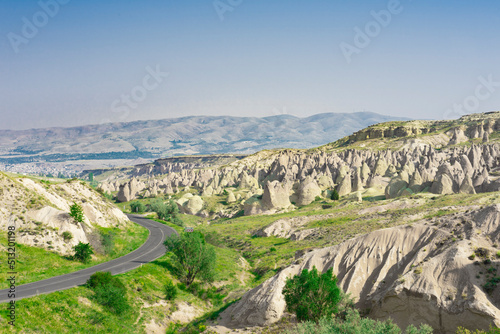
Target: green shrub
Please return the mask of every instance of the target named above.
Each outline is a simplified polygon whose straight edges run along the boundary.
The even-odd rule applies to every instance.
[[[91,288],[92,289],[96,288],[100,286],[114,286],[125,291],[125,287],[121,281],[116,277],[112,276],[113,275],[109,272],[97,272],[90,276],[86,283],[87,287]]]
[[[75,252],[73,258],[81,262],[86,263],[90,261],[92,253],[93,254],[94,254],[93,250],[89,243],[85,244],[79,241],[78,245],[74,246],[73,248]]]
[[[337,278],[333,274],[332,268],[320,275],[315,267],[311,271],[304,269],[301,274],[287,280],[283,289],[287,310],[292,313],[296,314],[298,321],[312,321],[317,322],[322,316],[330,316],[338,312],[337,304],[341,301],[341,291],[337,285]]]
[[[494,277],[490,279],[483,285],[483,289],[489,294],[491,294],[496,288],[498,284],[499,282],[500,284],[500,277]]]
[[[121,314],[128,310],[129,306],[126,296],[126,288],[119,278],[112,276],[110,272],[95,272],[89,279],[86,284],[86,286],[94,291],[94,295],[93,298],[100,304],[104,306],[114,313]]]
[[[331,196],[331,200],[337,201],[337,199],[338,201],[340,197],[339,194],[336,189],[333,189]]]
[[[82,207],[76,203],[75,203],[70,207],[70,211],[69,215],[74,218],[76,222],[78,222],[82,223],[84,220],[84,216]]]
[[[103,196],[109,200],[111,201],[115,198],[114,197],[111,193],[107,192],[104,192]]]
[[[372,334],[398,334],[402,333],[400,328],[390,320],[382,322],[366,318],[361,318],[358,311],[354,309],[349,309],[347,313],[345,320],[337,319],[339,318],[325,317],[321,318],[318,323],[310,321],[301,323],[291,330],[287,331],[288,334]],[[408,334],[432,334],[432,328],[426,325],[421,325],[418,329],[410,324],[405,333]]]
[[[158,199],[150,203],[150,210],[157,213],[159,219],[165,220],[170,222],[179,226],[183,226],[183,222],[181,220],[179,216],[179,209],[177,205],[173,200],[169,200],[169,201],[165,203],[162,200]]]
[[[142,202],[138,201],[135,201],[130,203],[131,212],[136,213],[142,213],[146,211],[146,207]]]
[[[68,231],[66,231],[62,233],[62,238],[63,236],[64,241],[66,241],[66,242],[72,239],[73,237],[72,233]]]
[[[99,286],[94,289],[95,294],[94,297],[97,302],[102,305],[108,308],[112,312],[117,314],[121,314],[130,308],[129,307],[128,302],[125,295],[124,296],[123,290],[118,288],[114,286]]]
[[[178,292],[178,291],[176,287],[170,279],[169,278],[164,286],[165,295],[165,299],[168,300],[172,301],[176,299]]]

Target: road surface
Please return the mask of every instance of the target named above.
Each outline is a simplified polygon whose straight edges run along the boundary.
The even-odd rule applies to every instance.
[[[163,243],[167,237],[177,232],[172,228],[160,223],[135,215],[128,215],[130,220],[146,228],[150,231],[149,236],[145,243],[138,249],[122,257],[88,268],[75,272],[27,284],[16,286],[15,296],[15,300],[19,300],[25,298],[67,289],[84,284],[92,274],[98,271],[109,271],[113,274],[119,274],[129,271],[154,260],[165,254],[165,247]],[[0,290],[0,303],[10,302],[8,295],[9,289]]]

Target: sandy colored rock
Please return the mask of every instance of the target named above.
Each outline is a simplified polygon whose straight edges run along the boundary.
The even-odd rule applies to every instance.
[[[321,196],[321,190],[315,180],[311,177],[307,177],[304,181],[301,182],[298,188],[297,199],[296,204],[300,206],[307,205],[313,202],[317,196]]]
[[[262,199],[262,206],[264,210],[277,210],[289,207],[291,203],[289,199],[290,186],[286,184],[283,184],[277,181],[268,181],[264,187],[264,191]]]
[[[468,227],[455,224],[464,219],[470,221],[473,229],[481,229],[482,235],[473,234],[474,244],[489,247],[500,238],[500,205],[494,205],[459,217],[449,218],[449,223],[439,227],[422,224],[395,227],[376,231],[332,247],[325,248],[305,254],[300,264],[293,264],[245,294],[240,301],[232,305],[221,314],[220,324],[229,327],[259,326],[272,324],[280,319],[285,309],[285,302],[281,292],[287,278],[299,273],[304,269],[311,269],[314,265],[320,272],[332,268],[338,279],[339,286],[357,300],[357,307],[364,309],[370,308],[370,317],[382,320],[392,318],[402,329],[411,324],[427,323],[440,333],[455,333],[457,326],[470,327],[472,323],[474,328],[487,329],[491,323],[498,325],[500,320],[500,309],[494,305],[500,301],[496,295],[493,300],[484,292],[481,281],[476,279],[479,269],[468,258],[472,251],[471,241],[467,235],[464,240],[452,241],[448,238],[453,227],[455,233],[463,233]]]

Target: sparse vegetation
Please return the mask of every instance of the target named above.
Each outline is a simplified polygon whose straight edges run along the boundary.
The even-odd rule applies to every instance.
[[[489,294],[491,294],[496,288],[498,284],[499,282],[500,284],[500,277],[494,277],[490,279],[483,285],[483,289]]]
[[[65,242],[70,241],[73,237],[72,233],[68,231],[66,231],[62,233],[62,236]]]
[[[299,324],[294,328],[287,331],[287,334],[361,334],[398,334],[402,333],[400,328],[390,320],[384,321],[383,322],[361,317],[358,311],[354,309],[349,309],[344,320],[332,317],[323,317],[316,323],[312,321],[304,322]],[[433,332],[432,328],[427,325],[422,325],[418,328],[412,325],[410,325],[404,333],[407,334],[432,334]]]
[[[104,249],[104,253],[108,255],[113,253],[114,252],[115,242],[115,232],[112,230],[100,230],[101,240]]]
[[[490,330],[487,331],[479,330],[472,331],[463,327],[458,327],[456,334],[500,334],[500,329],[498,328],[496,328],[490,327]]]

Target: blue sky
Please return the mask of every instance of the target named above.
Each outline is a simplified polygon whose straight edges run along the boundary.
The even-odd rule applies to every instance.
[[[496,1],[445,0],[441,1],[342,1],[334,0],[280,1],[258,0],[128,1],[62,0],[18,1],[2,0],[0,4],[0,129],[20,129],[36,127],[65,126],[201,115],[268,116],[283,114],[307,116],[323,112],[345,112],[368,111],[397,116],[425,119],[455,118],[467,113],[500,110],[500,77],[498,32],[500,28],[500,3]]]

